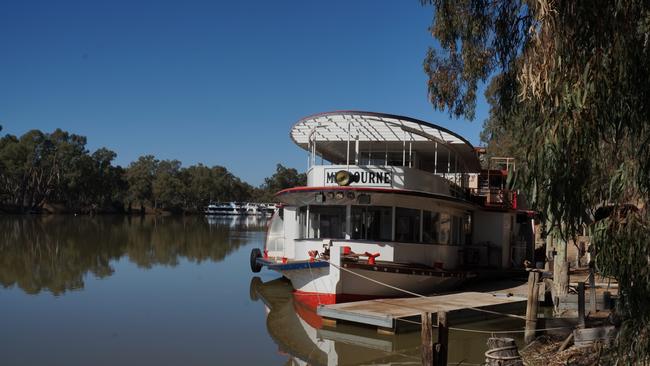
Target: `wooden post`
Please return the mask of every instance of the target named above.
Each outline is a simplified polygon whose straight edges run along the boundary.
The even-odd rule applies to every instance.
[[[589,279],[590,289],[590,312],[593,316],[597,311],[596,294],[595,273],[593,266],[590,266],[590,275]]]
[[[443,311],[439,311],[437,314],[438,336],[438,340],[436,350],[436,355],[437,365],[443,366],[442,365],[446,366],[448,358],[448,348],[449,330],[447,318],[447,313]]]
[[[422,366],[433,366],[434,358],[432,332],[431,314],[427,312],[421,314],[421,348]]]
[[[525,343],[528,344],[535,339],[537,323],[537,318],[539,299],[538,300],[539,292],[539,272],[533,270],[529,272],[526,316],[525,339]]]
[[[568,293],[569,277],[569,265],[567,261],[567,245],[566,241],[559,239],[556,248],[556,255],[554,259],[553,282],[554,280],[554,297],[561,299],[564,299]]]
[[[585,322],[585,283],[583,282],[578,282],[578,311],[579,325],[584,328]]]
[[[523,366],[523,363],[519,354],[515,340],[511,338],[489,338],[487,342],[488,347],[488,351],[485,352],[486,359],[485,360],[485,364],[489,366]]]

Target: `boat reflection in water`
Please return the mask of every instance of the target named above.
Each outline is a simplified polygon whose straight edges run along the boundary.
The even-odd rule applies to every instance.
[[[287,365],[362,365],[371,364],[394,365],[421,365],[420,336],[419,329],[410,333],[379,334],[375,328],[343,323],[339,323],[334,327],[325,326],[321,317],[317,315],[315,309],[294,299],[291,283],[283,278],[264,282],[258,277],[252,277],[250,287],[251,300],[263,302],[267,314],[266,323],[268,333],[277,344],[280,352],[288,355]],[[490,334],[485,332],[480,333],[451,330],[449,336],[449,349],[448,358],[450,364],[481,364],[485,361],[486,342]],[[462,324],[462,328],[480,330],[521,329],[524,321],[508,318],[485,321],[469,324]],[[515,338],[518,344],[523,344],[522,333],[501,335]]]
[[[268,216],[255,216],[251,215],[247,216],[228,216],[206,215],[205,219],[209,225],[220,226],[227,226],[233,229],[250,229],[265,228],[268,220]]]

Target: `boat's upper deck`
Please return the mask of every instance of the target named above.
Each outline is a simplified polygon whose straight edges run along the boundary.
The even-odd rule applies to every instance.
[[[445,128],[407,117],[379,113],[355,111],[341,111],[317,114],[303,118],[293,126],[290,135],[296,144],[309,152],[309,164],[308,181],[310,186],[324,186],[334,184],[334,173],[342,168],[357,176],[352,185],[365,186],[378,186],[439,192],[442,183],[465,188],[472,186],[470,180],[480,173],[480,163],[474,148],[467,140]]]

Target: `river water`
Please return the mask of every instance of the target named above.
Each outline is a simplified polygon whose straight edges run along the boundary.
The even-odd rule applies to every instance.
[[[293,301],[290,285],[275,273],[266,270],[254,275],[249,268],[249,253],[253,247],[263,247],[266,221],[256,218],[152,217],[99,216],[28,216],[22,217],[0,216],[0,365],[303,365],[420,364],[419,331],[395,335],[379,335],[375,329],[342,324],[334,328],[323,327],[313,310]],[[478,364],[483,362],[488,334],[451,331],[449,363]],[[472,329],[520,329],[523,323],[517,319],[502,319],[471,324]]]

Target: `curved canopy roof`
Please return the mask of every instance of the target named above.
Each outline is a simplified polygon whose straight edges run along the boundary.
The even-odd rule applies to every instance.
[[[473,146],[461,136],[443,127],[412,118],[389,114],[359,111],[333,111],[308,116],[298,121],[291,129],[290,135],[295,144],[308,151],[315,140],[317,154],[330,161],[335,162],[345,161],[348,147],[347,143],[349,139],[354,144],[357,140],[364,151],[400,151],[405,143],[411,145],[413,150],[422,156],[433,156],[437,141],[441,158],[450,159],[452,155],[458,158],[465,171],[477,171],[481,168]],[[443,155],[446,149],[447,155]]]

